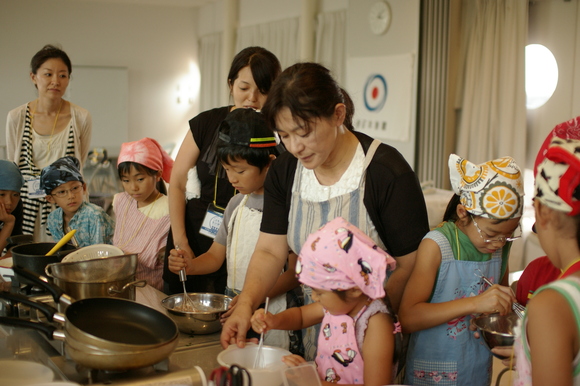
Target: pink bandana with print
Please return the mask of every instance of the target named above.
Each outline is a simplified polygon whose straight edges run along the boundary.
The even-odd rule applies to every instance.
[[[395,269],[396,263],[394,259],[375,244],[373,240],[356,227],[339,216],[309,236],[299,254],[296,268],[297,276],[300,282],[311,287],[324,290],[345,290],[357,287],[364,293],[372,299],[378,299],[384,297],[385,293],[383,285],[386,277],[387,265],[391,271]]]

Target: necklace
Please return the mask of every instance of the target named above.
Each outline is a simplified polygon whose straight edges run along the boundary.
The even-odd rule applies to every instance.
[[[558,279],[562,279],[571,275],[579,271],[580,271],[580,257],[569,264],[562,272]]]
[[[63,103],[63,99],[61,99],[58,111],[57,112],[51,132],[49,140],[47,147],[48,147],[48,152],[50,153],[51,144],[53,139],[53,135],[58,121],[59,116]],[[35,107],[32,112],[31,122],[30,126],[32,127],[35,113],[35,108],[36,110],[38,103],[38,99],[35,106]]]
[[[151,212],[155,204],[158,199],[162,194],[158,192],[155,200],[151,203],[146,215],[144,217],[137,229],[133,233],[129,239],[121,245],[115,245],[119,248],[123,250],[136,236],[139,232],[144,224],[144,222],[148,219]],[[123,239],[124,230],[128,215],[127,217],[128,210],[132,203],[131,202],[126,205],[123,217],[123,223],[121,224],[121,228],[119,238],[120,242]]]

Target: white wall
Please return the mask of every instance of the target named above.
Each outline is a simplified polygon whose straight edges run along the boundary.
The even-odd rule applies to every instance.
[[[5,129],[4,120],[9,110],[36,98],[35,89],[29,79],[29,63],[33,55],[45,44],[60,44],[74,63],[71,84],[74,84],[74,65],[128,67],[128,126],[129,140],[136,140],[146,136],[157,139],[163,144],[181,141],[187,129],[187,120],[198,112],[198,96],[191,104],[177,105],[177,85],[188,77],[197,60],[197,39],[195,29],[197,11],[192,8],[144,6],[125,4],[95,3],[61,0],[0,0],[0,88],[0,144],[5,145]]]

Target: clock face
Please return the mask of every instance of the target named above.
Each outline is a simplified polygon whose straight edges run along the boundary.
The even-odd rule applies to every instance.
[[[391,14],[389,5],[383,1],[376,1],[372,6],[369,13],[369,23],[371,30],[374,34],[380,35],[386,32],[390,24],[391,18]]]

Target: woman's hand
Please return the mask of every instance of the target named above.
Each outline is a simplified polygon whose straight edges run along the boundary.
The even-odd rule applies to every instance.
[[[282,361],[287,365],[290,367],[295,367],[307,362],[304,358],[298,355],[294,354],[293,355],[289,355],[282,357]]]
[[[249,303],[239,302],[236,305],[235,310],[226,321],[223,326],[220,338],[220,343],[225,350],[230,344],[236,344],[241,348],[245,347],[246,335],[250,327],[250,323],[249,322],[252,316],[252,308]]]
[[[516,301],[513,293],[509,287],[495,284],[481,294],[472,298],[474,302],[474,313],[500,313],[501,315],[505,315],[511,312],[511,304]]]
[[[239,295],[233,298],[228,307],[228,310],[220,316],[220,323],[223,325],[226,321],[229,316],[233,313],[236,305],[239,298]]]

